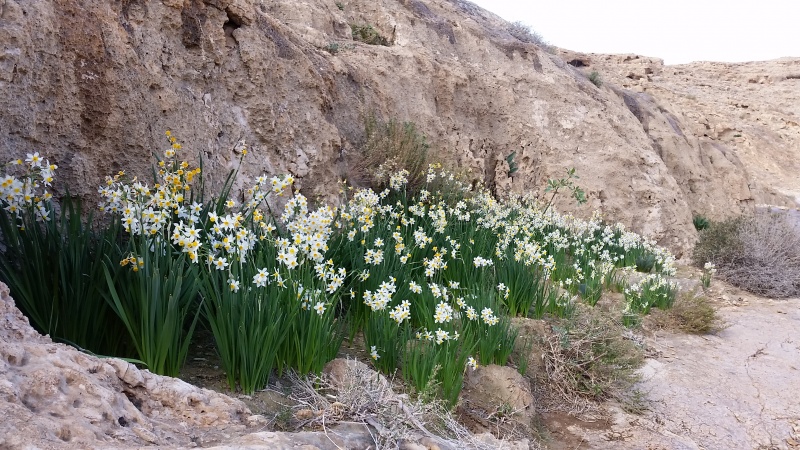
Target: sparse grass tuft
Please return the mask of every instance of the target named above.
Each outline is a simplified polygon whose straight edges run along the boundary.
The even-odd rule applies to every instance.
[[[543,37],[542,35],[534,30],[529,26],[520,21],[515,21],[508,25],[507,30],[511,35],[522,42],[534,44],[548,51],[550,50],[551,46]]]
[[[682,297],[673,306],[669,313],[675,319],[678,329],[691,334],[708,334],[717,331],[721,328],[721,320],[717,313],[716,308],[703,296],[691,296],[687,295]]]
[[[352,175],[369,185],[377,190],[388,178],[388,174],[405,170],[409,171],[408,180],[408,186],[412,192],[419,188],[425,181],[425,172],[428,167],[428,152],[429,146],[424,135],[418,131],[415,124],[411,122],[401,122],[394,119],[385,122],[372,115],[365,119],[365,140],[356,160],[352,162]]]
[[[686,293],[677,299],[670,310],[660,311],[652,315],[651,323],[657,328],[675,330],[690,334],[702,335],[715,333],[723,327],[721,319],[717,313],[717,310],[705,296]]]

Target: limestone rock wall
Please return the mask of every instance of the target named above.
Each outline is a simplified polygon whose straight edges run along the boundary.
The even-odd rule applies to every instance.
[[[0,155],[5,159],[36,150],[48,155],[60,166],[58,189],[91,197],[104,176],[125,168],[130,174],[148,174],[152,153],[165,149],[164,130],[171,129],[181,140],[191,159],[202,155],[208,177],[219,183],[237,162],[240,143],[246,142],[250,151],[243,171],[244,179],[260,173],[293,173],[306,196],[335,198],[337,179],[351,176],[349,161],[357,158],[366,114],[415,122],[442,159],[484,177],[505,191],[534,191],[574,166],[591,201],[578,214],[600,209],[609,220],[620,221],[680,253],[690,247],[697,236],[691,224],[691,212],[706,209],[705,203],[723,211],[749,204],[752,196],[738,161],[712,143],[694,139],[681,122],[657,110],[661,105],[637,94],[638,114],[619,87],[594,87],[579,69],[531,44],[523,43],[506,33],[504,21],[464,0],[344,0],[338,3],[327,0],[153,0],[95,1],[83,0],[0,0]],[[353,41],[350,24],[370,24],[393,45],[375,46]],[[497,165],[515,150],[519,171],[510,178]],[[557,206],[575,208],[566,198]],[[650,123],[643,127],[642,110]],[[339,46],[335,55],[325,49]]]

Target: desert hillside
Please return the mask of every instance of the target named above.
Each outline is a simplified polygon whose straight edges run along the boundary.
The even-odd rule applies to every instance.
[[[0,4],[0,130],[0,153],[6,159],[33,151],[43,152],[60,166],[59,190],[91,196],[105,175],[122,170],[146,175],[151,154],[162,146],[164,130],[171,129],[191,155],[203,154],[206,172],[219,181],[235,163],[243,141],[251,152],[245,172],[293,173],[306,195],[333,197],[337,179],[353,177],[352,161],[357,160],[366,116],[415,122],[440,159],[484,178],[500,192],[541,190],[547,179],[561,176],[566,168],[575,167],[590,200],[584,213],[595,209],[681,253],[697,238],[691,223],[693,212],[715,217],[736,213],[763,201],[779,202],[772,193],[796,195],[792,154],[797,152],[796,80],[796,60],[733,67],[704,64],[669,68],[649,59],[554,54],[510,35],[504,20],[464,0],[335,1],[172,0],[119,2],[3,0]],[[351,26],[373,26],[389,46],[354,41]],[[576,59],[598,68],[607,82],[598,88],[586,78],[587,67],[574,67]],[[514,151],[519,170],[510,177],[503,161]]]
[[[800,198],[800,180],[797,176],[800,166],[798,155],[800,148],[800,58],[784,58],[772,61],[741,63],[699,62],[666,67],[660,59],[631,55],[607,55],[585,54],[565,51],[560,54],[571,64],[588,73],[595,71],[611,83],[633,92],[628,94],[648,105],[642,122],[645,130],[659,127],[649,116],[653,110],[669,114],[672,120],[678,121],[688,137],[679,139],[659,131],[651,132],[655,148],[676,141],[686,141],[679,144],[706,152],[713,148],[721,151],[727,161],[744,168],[748,176],[748,184],[756,203],[795,207]],[[702,192],[690,182],[687,196],[696,198],[689,201],[697,213],[724,214],[719,205],[701,200]],[[728,164],[710,158],[703,163],[719,166]],[[676,162],[667,160],[669,166]]]

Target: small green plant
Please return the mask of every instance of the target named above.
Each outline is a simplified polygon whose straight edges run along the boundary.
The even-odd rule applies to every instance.
[[[734,134],[733,137],[736,138],[742,137],[742,134]]]
[[[334,42],[329,42],[324,48],[327,52],[333,55],[336,55],[340,50],[340,46],[338,43]]]
[[[516,151],[515,151],[508,155],[506,159],[507,162],[509,167],[508,174],[506,175],[510,176],[518,171],[518,167],[515,161]]]
[[[655,267],[656,261],[655,255],[651,254],[645,254],[635,259],[635,263],[636,271],[643,273],[650,273],[653,269]]]
[[[198,317],[194,301],[199,287],[197,268],[189,265],[185,255],[175,255],[168,245],[163,248],[164,254],[152,253],[146,249],[149,243],[143,239],[133,243],[132,250],[140,257],[132,257],[126,265],[131,265],[131,273],[123,272],[114,278],[109,268],[119,263],[108,259],[104,270],[110,293],[108,301],[125,326],[137,352],[138,359],[144,362],[152,373],[176,377],[185,361],[189,345]],[[189,319],[188,330],[183,329]]]
[[[701,231],[706,229],[709,228],[710,224],[709,220],[705,217],[701,215],[695,215],[693,218],[693,224],[695,228],[697,231]]]
[[[339,10],[344,11],[345,7],[343,3],[339,1],[338,0],[335,4]]]
[[[390,42],[369,24],[361,25],[355,24],[351,24],[351,31],[354,40],[362,42],[366,44],[372,45],[391,46]]]
[[[587,201],[584,190],[574,183],[574,181],[580,178],[576,173],[576,168],[569,168],[567,171],[567,176],[559,179],[549,179],[545,191],[547,193],[552,193],[544,209],[545,214],[549,210],[555,198],[561,189],[566,189],[570,191],[572,196],[580,205]]]
[[[456,340],[437,341],[424,339],[413,340],[406,348],[402,372],[403,378],[415,388],[417,393],[429,393],[433,387],[438,393],[437,397],[441,398],[451,407],[456,405],[462,386],[464,373],[468,362],[472,361],[469,355],[470,350]]]
[[[599,88],[601,87],[603,83],[600,74],[596,71],[592,71],[588,77],[589,81],[597,87]]]
[[[533,338],[529,336],[523,339],[521,345],[518,345],[518,350],[515,355],[515,359],[518,372],[523,376],[525,376],[530,363],[530,359],[531,351],[533,347]]]

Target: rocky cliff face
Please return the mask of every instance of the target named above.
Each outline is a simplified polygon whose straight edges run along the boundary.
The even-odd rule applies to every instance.
[[[653,147],[659,151],[684,192],[694,212],[717,218],[730,214],[732,205],[744,206],[754,203],[796,207],[800,199],[800,122],[800,58],[784,58],[773,61],[742,63],[699,62],[665,67],[662,60],[634,55],[607,55],[585,54],[565,51],[560,54],[567,62],[588,74],[596,70],[601,77],[614,84],[634,110],[638,107],[643,128],[651,138]]]
[[[108,446],[122,448],[153,444],[172,447],[184,447],[192,443],[192,437],[211,432],[205,443],[244,433],[251,413],[242,402],[218,393],[192,386],[178,379],[157,376],[118,359],[101,359],[81,353],[66,345],[54,343],[31,328],[26,317],[16,308],[6,285],[0,282],[0,416],[0,448],[98,448]]]
[[[595,209],[679,251],[687,249],[695,238],[691,212],[735,212],[754,202],[746,162],[727,142],[737,139],[735,123],[725,128],[691,115],[704,113],[680,102],[680,110],[672,110],[673,96],[658,102],[634,86],[593,86],[578,67],[508,34],[504,21],[464,0],[310,0],[304,1],[214,0],[100,1],[78,0],[0,0],[0,155],[5,159],[36,150],[50,156],[60,167],[60,189],[90,196],[104,175],[123,169],[145,175],[153,153],[162,150],[164,129],[173,129],[191,155],[203,155],[207,175],[219,181],[236,162],[241,141],[251,149],[243,175],[292,172],[307,195],[331,198],[337,179],[350,176],[349,161],[357,158],[366,114],[415,122],[442,159],[489,179],[501,192],[539,190],[548,178],[561,176],[567,167],[576,167],[590,200],[587,210]],[[387,47],[353,41],[350,25],[370,25],[390,42]],[[519,171],[509,178],[502,161],[515,150]],[[727,136],[725,146],[716,138],[699,138],[701,132]],[[740,102],[753,109],[756,99]],[[750,141],[753,153],[761,141]]]

